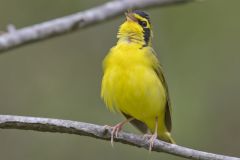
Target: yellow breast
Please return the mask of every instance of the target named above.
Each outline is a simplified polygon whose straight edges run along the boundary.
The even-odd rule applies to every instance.
[[[166,96],[164,88],[153,68],[154,62],[156,58],[150,51],[147,47],[140,49],[139,45],[130,45],[126,43],[121,43],[111,49],[110,53],[106,57],[103,63],[104,69],[104,74],[102,82],[102,89],[101,94],[109,109],[112,110],[117,110],[123,112],[136,118],[137,119],[147,123],[148,119],[153,119],[157,116],[159,117],[163,117],[165,106],[166,100]]]

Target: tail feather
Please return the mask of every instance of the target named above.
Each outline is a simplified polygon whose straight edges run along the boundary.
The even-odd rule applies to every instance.
[[[174,144],[176,144],[175,140],[170,136],[169,139],[169,143]]]
[[[158,136],[158,140],[159,139],[172,144],[176,144],[175,140],[174,140],[169,132],[168,132],[163,136]]]

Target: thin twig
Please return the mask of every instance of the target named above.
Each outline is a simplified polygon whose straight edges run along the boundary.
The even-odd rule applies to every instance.
[[[73,134],[87,136],[110,141],[111,137],[109,132],[112,132],[105,127],[93,124],[67,120],[45,118],[33,117],[17,116],[9,115],[0,115],[0,128],[5,129],[11,129],[32,130],[44,132],[53,132]],[[199,160],[240,160],[240,158],[221,155],[200,151],[188,148],[173,144],[170,144],[162,141],[156,140],[154,143],[153,151],[161,152],[165,152],[174,155],[190,159]],[[130,145],[147,149],[149,148],[148,142],[141,136],[123,132],[120,132],[117,138],[114,139],[115,141]]]
[[[71,15],[55,19],[45,22],[31,26],[20,29],[13,32],[6,33],[0,36],[0,53],[21,46],[38,41],[65,34],[97,23],[103,22],[108,19],[113,18],[121,14],[130,8],[144,8],[171,5],[181,4],[188,2],[196,0],[113,0],[102,5],[85,11],[76,13]]]

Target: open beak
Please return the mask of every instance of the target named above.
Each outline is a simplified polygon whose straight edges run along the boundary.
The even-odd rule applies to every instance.
[[[127,21],[128,21],[131,22],[129,21],[136,22],[137,22],[137,20],[134,16],[132,12],[127,12],[125,13]]]

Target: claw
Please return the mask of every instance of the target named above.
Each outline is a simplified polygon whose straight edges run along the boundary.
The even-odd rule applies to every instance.
[[[104,128],[109,129],[110,127],[111,131],[111,144],[113,148],[114,136],[117,138],[118,138],[118,134],[122,129],[123,125],[124,125],[128,122],[129,122],[135,118],[130,117],[132,118],[129,118],[124,121],[120,123],[119,123],[116,125],[112,127],[107,125],[104,126]]]
[[[118,138],[118,134],[122,129],[123,124],[122,123],[118,123],[118,124],[110,128],[112,129],[111,134],[111,145],[113,146],[114,139],[114,135],[117,139]]]
[[[144,133],[143,138],[147,140],[147,143],[149,143],[149,152],[151,152],[154,145],[154,142],[157,138],[157,134],[155,133],[153,134],[145,134]]]
[[[152,134],[145,134],[144,133],[143,138],[149,140],[151,138]]]
[[[157,134],[153,134],[148,141],[149,143],[149,152],[151,152],[154,145],[154,142],[157,138]]]

